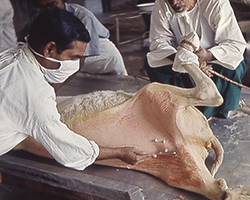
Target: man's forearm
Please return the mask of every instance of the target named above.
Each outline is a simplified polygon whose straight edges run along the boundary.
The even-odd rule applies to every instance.
[[[138,162],[138,161],[142,161],[152,155],[148,155],[144,152],[140,151],[133,147],[126,147],[116,148],[100,147],[99,154],[99,155],[97,158],[97,160],[108,159],[117,158],[125,162],[130,164],[134,164]]]
[[[119,158],[121,154],[121,153],[120,149],[116,148],[100,147],[99,153],[99,157],[98,155],[97,160],[108,159],[115,158]]]

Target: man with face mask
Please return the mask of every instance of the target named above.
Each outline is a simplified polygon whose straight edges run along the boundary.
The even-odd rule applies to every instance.
[[[80,19],[85,26],[89,32],[92,39],[89,44],[88,44],[84,54],[86,57],[82,71],[93,74],[108,74],[127,75],[127,72],[124,63],[123,59],[120,53],[113,43],[108,39],[110,35],[109,31],[105,28],[95,16],[94,14],[84,7],[76,4],[70,4],[66,3],[65,4],[66,0],[38,0],[39,5],[42,10],[47,9],[52,9],[56,7],[60,9],[64,9],[70,12]]]
[[[79,69],[79,60],[83,57],[87,44],[90,40],[88,32],[80,20],[70,13],[63,10],[55,10],[51,12],[45,12],[36,19],[32,26],[28,39],[28,45],[24,44],[20,44],[16,47],[5,51],[0,54],[0,145],[0,156],[14,149],[22,149],[37,155],[53,158],[63,165],[74,169],[83,170],[97,159],[114,158],[119,158],[124,161],[133,164],[142,158],[142,153],[131,147],[125,148],[111,148],[101,147],[93,141],[89,141],[85,138],[69,130],[67,126],[60,121],[60,116],[56,107],[56,98],[54,88],[50,85],[63,82]]]
[[[188,75],[184,73],[179,73],[172,70],[172,66],[176,50],[183,38],[193,32],[197,33],[200,39],[200,49],[196,52],[198,65],[204,61],[211,63],[214,70],[223,75],[235,81],[240,82],[248,67],[243,60],[243,55],[246,45],[246,43],[240,30],[232,9],[228,0],[156,0],[151,19],[150,38],[150,51],[147,55],[147,59],[145,63],[145,68],[151,81],[175,85],[186,88],[193,87],[192,81]],[[215,76],[211,78],[215,83],[219,91],[224,98],[224,102],[222,106],[218,107],[201,107],[199,108],[208,119],[213,116],[226,118],[230,110],[235,110],[238,108],[241,89],[238,87]]]

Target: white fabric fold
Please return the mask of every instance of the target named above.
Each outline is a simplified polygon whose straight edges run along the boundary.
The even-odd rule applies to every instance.
[[[13,7],[12,6],[10,0],[1,0],[0,7],[0,52],[1,52],[9,48],[16,46],[17,42],[17,39],[14,27],[13,19],[14,13]]]
[[[198,67],[199,65],[198,56],[192,52],[189,51],[181,47],[178,47],[178,50],[175,57],[174,63],[172,69],[177,72],[186,73],[188,72],[183,68],[183,65],[194,64]]]
[[[198,50],[200,45],[199,37],[198,36],[196,32],[191,32],[190,34],[184,37],[181,43],[182,46],[180,46],[177,48],[177,52],[175,57],[172,69],[177,72],[186,73],[188,72],[183,68],[183,65],[194,64],[198,67],[199,65],[198,57],[194,52]]]

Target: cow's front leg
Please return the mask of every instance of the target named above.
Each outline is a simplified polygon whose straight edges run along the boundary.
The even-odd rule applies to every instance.
[[[191,89],[192,90],[187,90],[186,94],[189,101],[189,104],[195,106],[219,106],[223,103],[223,99],[213,81],[202,72],[197,65],[193,64],[194,65],[183,65],[183,68],[185,68],[193,79],[195,83],[195,88]]]

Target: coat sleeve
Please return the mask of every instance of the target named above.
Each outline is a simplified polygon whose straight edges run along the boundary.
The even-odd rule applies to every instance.
[[[151,16],[150,38],[150,51],[147,55],[148,62],[151,67],[158,67],[170,64],[172,64],[171,60],[167,58],[169,56],[176,53],[176,42],[175,37],[172,31],[171,30],[169,21],[170,15],[171,15],[169,11],[168,6],[164,1],[158,0],[157,0],[153,9]]]
[[[239,27],[232,8],[228,0],[218,0],[210,9],[212,10],[208,10],[209,15],[207,16],[211,26],[215,33],[214,43],[217,45],[207,50],[211,52],[216,59],[215,63],[219,64],[229,69],[233,70],[237,68],[237,67],[243,59],[243,54],[246,47],[246,43]]]
[[[57,110],[56,106],[56,102],[52,99],[45,99],[44,101],[40,100],[39,105],[36,106],[36,109],[33,114],[29,120],[28,127],[28,131],[34,139],[43,145],[47,150],[55,159],[59,163],[67,167],[72,168],[79,170],[84,170],[85,168],[93,163],[99,154],[99,148],[97,144],[93,141],[89,141],[82,136],[77,134],[72,131],[64,124],[60,120],[60,115]]]

